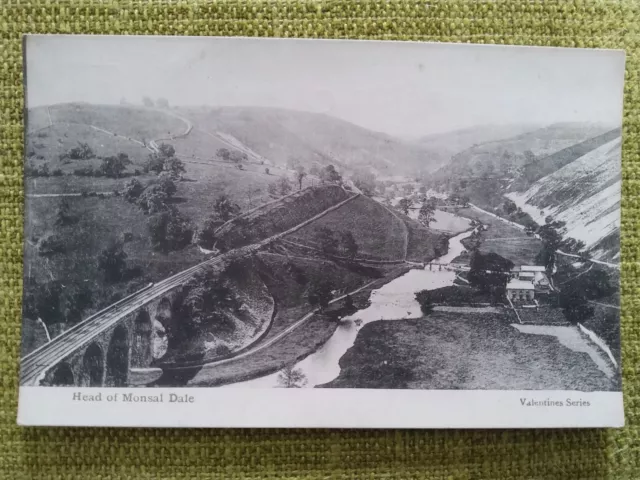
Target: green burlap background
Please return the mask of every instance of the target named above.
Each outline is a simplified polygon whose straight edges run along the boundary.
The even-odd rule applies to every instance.
[[[0,2],[0,373],[2,402],[0,406],[0,477],[8,479],[35,478],[59,479],[162,478],[337,478],[433,478],[442,479],[519,478],[571,479],[586,478],[640,478],[640,380],[637,376],[640,357],[640,326],[633,320],[640,309],[638,216],[639,212],[640,134],[640,4],[634,1],[539,1],[521,0],[478,3],[464,0],[419,2],[410,0],[361,2],[349,1],[260,1],[248,3],[232,1],[117,1],[5,0]],[[158,430],[19,428],[15,426],[20,328],[23,193],[22,172],[23,104],[21,34],[26,33],[51,33],[219,35],[361,38],[618,48],[627,50],[623,163],[623,367],[627,427],[622,430],[492,431]]]

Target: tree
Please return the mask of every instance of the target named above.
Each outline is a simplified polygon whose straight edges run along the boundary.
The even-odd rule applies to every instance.
[[[281,196],[285,196],[291,192],[293,188],[289,180],[285,177],[280,177],[278,181],[277,182],[278,189]]]
[[[572,288],[564,289],[559,293],[559,305],[562,309],[564,315],[568,322],[575,325],[580,322],[584,322],[594,314],[594,307],[590,305],[582,292]]]
[[[55,224],[58,226],[63,226],[72,223],[73,217],[70,212],[70,206],[69,202],[66,198],[62,198],[57,211]]]
[[[503,205],[503,208],[504,212],[508,215],[510,215],[516,212],[518,208],[516,204],[513,201],[506,199]]]
[[[408,199],[406,198],[402,198],[398,203],[398,208],[403,214],[408,215],[410,209],[412,205],[412,202]]]
[[[576,277],[568,283],[568,286],[564,286],[563,290],[569,288],[579,292],[587,299],[594,300],[609,296],[615,293],[616,289],[611,283],[609,275],[603,270],[599,268],[593,268],[583,274]]]
[[[166,172],[162,172],[158,177],[156,185],[160,188],[160,190],[166,194],[167,198],[171,198],[176,193],[177,189],[172,175]]]
[[[103,159],[100,167],[100,171],[107,177],[117,178],[121,177],[127,166],[132,163],[127,154],[120,153],[116,156],[112,156],[104,158]]]
[[[406,184],[402,186],[405,195],[410,196],[414,191],[414,186],[411,184]]]
[[[355,307],[353,299],[350,294],[347,294],[344,299],[344,309],[347,311],[353,311]]]
[[[433,202],[428,200],[424,202],[419,212],[418,219],[419,222],[426,227],[429,227],[430,223],[435,220],[435,206]]]
[[[539,253],[536,255],[535,260],[536,264],[539,265],[544,266],[546,270],[548,275],[552,275],[555,265],[556,255],[556,251],[552,249],[544,242]]]
[[[25,286],[25,294],[23,306],[24,316],[35,320],[39,318],[48,326],[64,321],[64,316],[61,308],[63,288],[59,281],[51,281],[44,284],[39,284],[32,280],[27,282]]]
[[[154,154],[150,154],[148,159],[144,166],[144,170],[148,172],[152,172],[157,174],[161,173],[164,167],[164,157],[156,153],[152,153]]]
[[[482,242],[479,233],[475,229],[470,236],[464,241],[464,245],[467,250],[472,253],[477,251],[480,247]]]
[[[134,202],[138,200],[145,188],[139,180],[134,177],[125,183],[123,190],[123,195],[126,200],[130,202]]]
[[[121,280],[126,269],[126,263],[127,255],[123,248],[123,245],[119,242],[113,242],[102,250],[98,257],[98,268],[103,274],[106,281],[112,283]]]
[[[209,330],[218,328],[225,328],[227,324],[226,313],[230,311],[234,312],[238,310],[240,305],[232,290],[225,285],[219,276],[211,269],[196,272],[181,289],[174,304],[175,313],[172,317],[181,319],[178,323],[169,324],[169,335],[174,339],[178,336],[201,335],[205,326]]]
[[[536,261],[545,266],[548,275],[551,275],[555,267],[556,252],[560,247],[563,240],[560,231],[564,226],[566,222],[550,221],[537,229],[537,233],[542,241],[543,242],[543,246],[536,258]]]
[[[162,172],[170,175],[174,179],[182,178],[182,174],[186,172],[186,170],[183,161],[178,158],[174,156],[169,156],[164,159],[162,167]]]
[[[142,99],[143,104],[145,107],[152,108],[154,107],[154,103],[152,99],[150,97],[144,96]]]
[[[338,250],[338,246],[339,242],[335,237],[333,231],[327,227],[321,227],[316,230],[316,237],[320,245],[322,252],[326,254],[333,255],[337,254]]]
[[[460,197],[460,201],[462,205],[464,208],[468,208],[470,205],[470,198],[467,196],[464,195]]]
[[[213,208],[215,213],[225,222],[236,216],[240,213],[240,208],[237,204],[233,203],[229,197],[225,194],[221,194],[215,201]]]
[[[320,279],[314,281],[310,284],[307,297],[310,305],[317,306],[322,310],[328,306],[332,297],[333,286],[329,280],[324,279]]]
[[[144,213],[151,214],[156,214],[165,211],[168,207],[166,201],[168,200],[168,196],[159,183],[146,188],[139,197],[136,204],[142,209]]]
[[[94,158],[95,154],[88,144],[83,142],[78,142],[78,146],[73,148],[66,153],[61,155],[59,159],[63,160],[67,158],[75,160],[84,160]]]
[[[167,99],[165,98],[159,97],[156,102],[156,106],[159,108],[168,109],[169,107],[169,103]]]
[[[166,158],[175,156],[175,149],[172,145],[163,143],[158,146],[158,152],[161,156]]]
[[[166,173],[175,179],[180,178],[185,171],[184,162],[175,156],[175,150],[172,145],[163,143],[158,146],[158,151],[150,154],[145,166],[145,171],[150,171],[159,175],[163,172],[168,172]]]
[[[270,175],[270,169],[267,167],[266,166],[264,170],[265,174]]]
[[[155,251],[166,252],[179,250],[183,248],[191,242],[193,235],[193,229],[191,226],[189,218],[185,216],[175,208],[168,208],[168,209],[150,216],[147,225],[149,231],[152,247]]]
[[[234,150],[229,153],[229,160],[234,163],[248,162],[248,157],[246,153],[235,150]]]
[[[92,301],[93,293],[89,287],[81,284],[72,292],[68,292],[65,300],[64,315],[65,318],[68,323],[74,324],[81,320],[83,312],[92,305]]]
[[[315,176],[319,176],[320,172],[320,168],[319,165],[314,163],[311,167],[309,171],[310,174]]]
[[[204,248],[209,249],[213,249],[216,242],[215,231],[224,223],[216,216],[212,216],[205,220],[202,226],[198,231],[196,241],[196,243]]]
[[[267,190],[270,195],[275,197],[278,196],[278,184],[274,182],[268,185]]]
[[[341,239],[342,249],[345,255],[352,260],[356,257],[359,249],[355,239],[352,233],[348,231],[341,233]]]
[[[225,149],[224,147],[217,150],[216,153],[217,156],[224,161],[230,161],[231,156],[231,152],[226,148]]]
[[[427,290],[423,290],[416,293],[415,296],[416,300],[419,304],[422,312],[425,315],[432,313],[434,308],[432,295],[431,291]]]
[[[302,187],[302,183],[307,174],[303,166],[299,164],[296,168],[296,172],[295,176],[296,180],[297,181],[299,186],[300,191]]]
[[[525,159],[525,165],[533,163],[536,161],[536,157],[534,153],[530,150],[526,150],[523,152]]]
[[[374,174],[368,171],[364,170],[360,170],[353,173],[352,180],[355,186],[364,194],[368,196],[374,195],[376,190],[376,178]]]
[[[286,388],[300,388],[304,387],[307,383],[307,379],[302,370],[290,366],[286,367],[279,372],[277,380],[280,386]]]
[[[471,285],[476,287],[485,292],[491,293],[496,301],[504,293],[510,272],[514,265],[510,260],[506,259],[495,253],[491,252],[484,254],[478,251],[474,251],[471,257],[470,266],[470,270],[468,274],[468,280]]]
[[[330,164],[323,168],[319,173],[320,178],[322,182],[340,183],[342,180],[342,176],[339,174],[334,166]]]

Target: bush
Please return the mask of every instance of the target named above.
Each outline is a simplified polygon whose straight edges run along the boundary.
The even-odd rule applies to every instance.
[[[74,174],[80,176],[95,176],[95,172],[91,166],[85,166],[78,168],[74,169]]]
[[[212,249],[216,242],[215,232],[224,222],[215,216],[213,216],[204,221],[202,226],[199,230],[197,236],[196,243],[204,248],[208,249]]]
[[[142,209],[144,213],[150,214],[154,214],[165,211],[168,207],[165,201],[169,198],[159,185],[151,185],[144,190],[137,200],[137,205]]]
[[[56,177],[64,175],[61,169],[56,169],[52,171],[52,176]]]
[[[109,246],[102,250],[98,258],[98,268],[103,274],[107,282],[116,282],[122,279],[123,275],[126,270],[126,261],[127,255],[124,251],[121,242],[112,242]]]
[[[24,168],[25,176],[30,177],[49,177],[50,175],[49,169],[47,163],[39,167],[33,167],[26,164]]]
[[[128,155],[121,153],[116,156],[107,157],[103,159],[100,168],[100,172],[106,176],[113,178],[117,178],[121,177],[123,173],[126,169],[128,165],[132,163],[128,156]]]
[[[136,201],[140,196],[143,192],[145,188],[139,180],[133,178],[126,182],[124,186],[123,195],[127,201],[132,202]]]
[[[69,158],[73,160],[84,160],[96,157],[94,153],[87,143],[78,142],[78,146],[71,149],[66,155]]]
[[[150,217],[147,224],[153,249],[157,251],[164,252],[179,250],[185,247],[191,242],[193,234],[193,229],[188,218],[182,214],[175,208],[170,208],[165,211],[154,214]]]

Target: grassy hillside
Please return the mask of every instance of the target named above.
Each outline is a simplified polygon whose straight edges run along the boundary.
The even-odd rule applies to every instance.
[[[29,131],[43,127],[42,123],[47,108],[52,122],[57,123],[76,123],[95,126],[117,134],[140,140],[150,140],[183,133],[186,128],[185,122],[170,114],[153,109],[135,106],[113,105],[97,105],[82,103],[66,103],[53,105],[48,107],[38,107],[29,112],[27,127]],[[34,120],[33,126],[31,122],[32,116]],[[41,109],[45,112],[36,112]]]
[[[618,128],[609,131],[563,149],[550,155],[537,159],[533,162],[525,165],[521,176],[512,187],[512,190],[521,191],[525,189],[536,181],[558,170],[594,150],[620,137],[622,129]]]
[[[263,209],[258,210],[246,216],[241,216],[222,227],[216,232],[217,244],[219,248],[229,249],[257,242],[266,238],[285,231],[295,226],[333,206],[349,198],[354,195],[339,187],[334,185],[325,185],[300,191],[282,201]]]
[[[481,144],[470,148],[455,156],[450,163],[436,174],[440,177],[445,177],[452,174],[458,174],[466,177],[475,172],[480,174],[494,170],[497,175],[504,176],[513,168],[519,168],[531,162],[548,156],[610,130],[607,126],[579,123],[559,123],[509,138]]]
[[[418,145],[403,141],[381,133],[371,131],[342,120],[322,114],[271,108],[249,107],[226,107],[222,108],[184,108],[177,111],[194,122],[201,131],[228,134],[274,164],[284,166],[294,161],[309,166],[315,164],[324,165],[332,163],[343,170],[370,169],[381,175],[393,176],[403,172],[408,173],[422,170],[429,171],[437,167],[438,161],[433,159],[433,152]]]
[[[479,126],[462,129],[444,133],[433,134],[422,137],[416,141],[418,144],[429,151],[437,152],[437,158],[441,160],[441,166],[449,162],[453,156],[474,146],[490,142],[511,138],[540,128],[540,126],[524,124],[519,125],[493,125]]]
[[[329,228],[339,239],[341,232],[351,232],[358,245],[358,257],[372,258],[378,260],[404,260],[407,230],[402,221],[377,202],[365,196],[361,196],[326,215],[315,222],[299,230],[287,238],[292,241],[319,248],[318,228]]]

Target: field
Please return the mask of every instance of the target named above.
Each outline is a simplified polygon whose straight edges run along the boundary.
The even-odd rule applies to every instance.
[[[402,260],[404,255],[406,228],[403,223],[380,204],[364,196],[361,196],[324,216],[314,223],[303,228],[288,237],[292,241],[318,247],[317,229],[324,227],[329,229],[339,235],[343,231],[351,232],[355,238],[359,247],[358,254],[380,260]]]
[[[325,386],[347,388],[473,389],[523,389],[604,391],[619,388],[615,381],[606,377],[585,354],[572,351],[562,345],[553,336],[523,334],[510,325],[508,314],[434,312],[427,317],[389,322],[379,321],[366,325],[360,332],[354,345],[340,360],[341,372],[338,378]]]
[[[481,232],[480,236],[481,242],[480,251],[484,253],[493,252],[512,261],[516,265],[534,265],[536,256],[540,252],[542,245],[541,241],[532,236],[529,236],[521,230],[501,220],[471,208],[466,209],[460,209],[459,214],[461,216],[479,221],[485,225],[488,225],[488,230]]]

